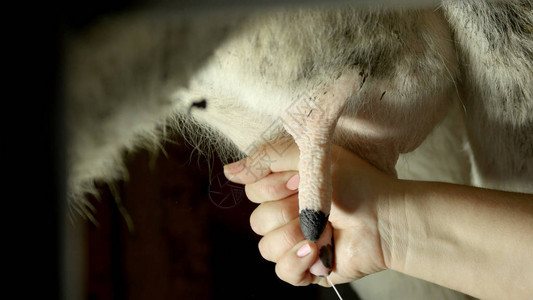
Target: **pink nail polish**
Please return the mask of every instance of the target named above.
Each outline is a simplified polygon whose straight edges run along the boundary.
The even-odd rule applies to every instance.
[[[243,170],[245,166],[244,160],[243,160],[228,164],[224,166],[224,171],[231,174],[236,174]]]
[[[311,248],[309,244],[304,244],[303,246],[298,249],[297,254],[298,257],[303,257],[307,255],[311,252]]]
[[[287,181],[286,186],[289,190],[294,190],[298,189],[299,183],[300,178],[298,174],[292,177]]]

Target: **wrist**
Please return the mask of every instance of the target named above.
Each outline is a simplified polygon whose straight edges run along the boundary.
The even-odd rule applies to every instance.
[[[392,192],[378,199],[377,206],[377,211],[378,231],[380,238],[383,261],[386,269],[391,269],[402,272],[404,265],[408,242],[406,237],[408,237],[406,211],[406,200],[408,181],[400,180],[395,179],[392,183],[393,187],[390,189]]]

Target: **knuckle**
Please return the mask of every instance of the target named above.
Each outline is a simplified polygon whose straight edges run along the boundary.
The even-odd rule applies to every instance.
[[[269,249],[267,240],[264,238],[263,238],[259,241],[258,246],[258,248],[261,255],[264,259],[270,261],[274,262],[273,258],[271,257]]]
[[[300,230],[299,223],[291,221],[288,225],[290,225],[284,227],[283,235],[284,243],[289,246],[292,247],[302,240],[304,239],[303,235]]]
[[[245,192],[248,198],[253,202],[259,203],[265,201],[269,201],[278,200],[284,196],[285,192],[284,187],[274,183],[268,180],[261,180],[254,183],[245,185]]]
[[[294,267],[289,263],[285,261],[281,261],[276,264],[275,269],[276,275],[282,280],[294,286],[304,286],[309,285],[310,281],[307,272],[294,272]]]
[[[253,211],[250,217],[250,224],[251,228],[256,234],[260,235],[264,235],[263,227],[259,217],[258,218],[258,213],[257,209]]]
[[[278,199],[280,194],[281,194],[281,190],[279,186],[271,184],[269,184],[261,186],[260,191],[262,198],[269,200],[276,200]]]
[[[245,187],[245,193],[248,199],[253,202],[255,203],[259,203],[260,201],[259,197],[257,195],[256,188],[256,184],[246,184]]]
[[[292,284],[292,279],[290,275],[289,276],[290,272],[286,272],[286,265],[280,262],[275,265],[275,272],[278,277],[282,280],[290,284]]]
[[[293,219],[292,207],[283,206],[280,210],[279,217],[282,224],[287,224],[292,221],[293,221],[294,217]]]
[[[302,273],[301,273],[299,277],[294,281],[293,285],[298,286],[306,286],[310,284],[311,283],[309,277],[310,277],[308,273],[306,272]]]

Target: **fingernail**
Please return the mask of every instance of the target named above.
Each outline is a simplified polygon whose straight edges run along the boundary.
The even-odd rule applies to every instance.
[[[296,174],[287,181],[286,186],[289,190],[294,190],[298,189],[300,178],[298,174]]]
[[[232,174],[236,174],[243,170],[245,166],[245,164],[244,160],[241,160],[236,162],[228,164],[224,166],[224,171],[227,173]]]
[[[298,257],[303,257],[307,255],[311,252],[311,248],[309,244],[307,243],[298,249],[297,254]]]

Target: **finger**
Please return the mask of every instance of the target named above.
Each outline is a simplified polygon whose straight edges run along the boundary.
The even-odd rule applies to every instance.
[[[282,255],[293,247],[298,243],[305,240],[299,226],[299,219],[294,219],[285,225],[267,233],[259,242],[259,250],[262,256],[268,261],[277,262]]]
[[[314,277],[308,270],[316,259],[317,253],[316,245],[308,241],[304,241],[299,243],[282,256],[276,265],[275,270],[279,278],[295,286],[304,286],[313,283]]]
[[[328,276],[331,272],[333,268],[334,259],[333,236],[332,224],[328,222],[326,227],[321,237],[316,243],[318,250],[318,258],[309,270],[311,274],[322,277]]]
[[[258,181],[245,186],[245,191],[247,196],[252,202],[259,203],[270,201],[283,199],[293,194],[297,193],[297,181],[300,181],[296,171],[289,171],[287,172],[272,173]]]
[[[224,173],[229,180],[237,183],[246,184],[255,182],[263,178],[273,172],[294,171],[298,170],[299,156],[299,150],[295,143],[291,143],[290,145],[284,144],[285,148],[274,144],[267,144],[254,151],[246,158],[228,165],[224,166]]]
[[[250,224],[253,231],[260,235],[264,235],[291,222],[298,218],[298,199],[296,194],[289,197],[289,198],[277,201],[264,202],[254,210],[250,217]]]

